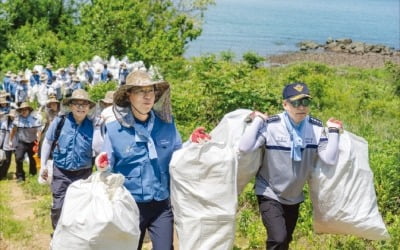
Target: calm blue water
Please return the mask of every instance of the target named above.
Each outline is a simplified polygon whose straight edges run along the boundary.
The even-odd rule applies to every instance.
[[[197,40],[190,43],[187,48],[186,57],[197,56],[208,53],[216,53],[230,50],[240,57],[244,52],[252,51],[262,55],[269,55],[298,50],[296,43],[305,40],[312,40],[322,44],[330,37],[334,39],[348,37],[358,41],[374,44],[383,44],[400,50],[400,0],[260,0],[216,0],[216,5],[209,8],[206,13],[202,34]]]

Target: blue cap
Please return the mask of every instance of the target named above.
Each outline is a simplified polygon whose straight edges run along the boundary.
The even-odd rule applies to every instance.
[[[284,87],[282,95],[283,95],[283,99],[288,99],[291,101],[300,100],[298,99],[307,98],[311,98],[309,89],[308,88],[306,84],[300,82],[296,82],[296,83],[289,84]]]

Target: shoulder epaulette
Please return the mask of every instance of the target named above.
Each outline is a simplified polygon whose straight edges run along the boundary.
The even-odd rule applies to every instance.
[[[323,125],[322,121],[314,117],[310,116],[309,118],[309,122],[314,125],[316,125],[322,127],[323,127]]]
[[[279,115],[272,115],[274,116],[269,116],[267,120],[267,123],[276,122],[276,121],[280,121],[281,117],[280,119]]]

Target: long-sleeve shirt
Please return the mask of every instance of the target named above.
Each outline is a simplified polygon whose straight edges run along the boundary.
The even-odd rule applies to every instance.
[[[301,161],[294,161],[291,157],[291,147],[292,145],[291,136],[283,118],[283,113],[268,119],[265,124],[261,118],[256,117],[250,127],[245,133],[241,139],[239,146],[240,151],[245,152],[250,152],[260,147],[265,147],[265,152],[263,158],[263,163],[256,177],[256,194],[265,196],[288,205],[300,203],[305,199],[302,191],[312,169],[315,166],[317,158],[331,165],[336,163],[338,157],[339,133],[329,133],[329,141],[326,135],[323,127],[322,122],[312,117],[307,117],[304,125],[305,127],[302,134],[303,142],[301,149],[301,153],[302,157]]]

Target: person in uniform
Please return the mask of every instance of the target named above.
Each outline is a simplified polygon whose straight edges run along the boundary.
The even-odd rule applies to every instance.
[[[256,111],[251,114],[253,121],[240,140],[239,147],[240,152],[251,152],[261,147],[265,147],[265,152],[262,165],[256,176],[255,190],[263,223],[267,231],[266,249],[288,249],[299,214],[299,206],[304,200],[303,188],[318,158],[328,164],[333,165],[337,162],[338,157],[339,133],[342,128],[342,122],[332,118],[327,121],[328,131],[326,132],[321,121],[309,115],[310,111],[311,96],[307,85],[300,82],[286,85],[283,90],[283,104],[284,112],[267,118],[265,114]]]
[[[33,149],[34,144],[38,137],[38,134],[42,127],[41,119],[33,112],[33,109],[28,103],[24,102],[15,110],[19,113],[14,120],[13,127],[10,134],[9,139],[9,144],[10,148],[15,147],[16,171],[17,182],[25,181],[25,172],[23,169],[23,163],[25,154],[27,154],[29,159],[29,174],[36,175],[37,171],[36,163],[33,157],[34,154]],[[14,137],[16,142],[14,146]]]
[[[64,115],[56,117],[51,123],[45,135],[41,149],[41,166],[47,166],[47,162],[52,156],[53,164],[53,173],[51,185],[51,189],[53,201],[51,211],[51,217],[53,229],[55,229],[61,214],[63,204],[67,189],[71,183],[77,180],[88,178],[92,172],[92,153],[93,127],[93,123],[88,117],[89,111],[95,106],[95,102],[89,99],[88,93],[82,89],[78,89],[73,92],[71,97],[63,100],[63,105],[71,110],[71,111]],[[46,181],[48,177],[48,171],[41,170],[40,175]]]
[[[163,80],[159,81],[154,80],[146,71],[134,71],[128,75],[125,85],[121,85],[114,94],[114,108],[115,120],[107,122],[103,148],[107,154],[112,172],[123,174],[125,178],[124,186],[130,191],[138,206],[140,213],[140,224],[141,234],[138,249],[142,248],[145,233],[148,229],[154,250],[160,250],[173,249],[173,216],[170,201],[170,188],[169,165],[173,152],[181,147],[182,143],[180,135],[172,118],[170,104],[169,83]]]

